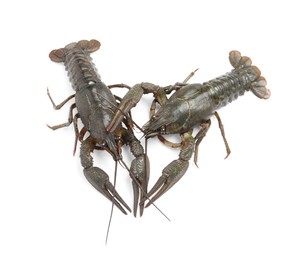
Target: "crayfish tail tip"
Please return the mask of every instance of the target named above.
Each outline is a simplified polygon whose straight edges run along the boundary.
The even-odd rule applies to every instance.
[[[63,62],[65,59],[65,49],[63,48],[59,48],[61,49],[56,49],[51,51],[49,54],[49,58],[54,62]]]
[[[92,52],[93,52],[99,49],[101,45],[101,43],[97,40],[93,39],[89,41],[87,40],[82,40],[76,43],[76,46],[91,53]]]

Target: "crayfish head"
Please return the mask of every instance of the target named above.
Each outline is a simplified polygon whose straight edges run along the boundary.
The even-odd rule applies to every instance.
[[[150,120],[145,124],[144,124],[142,128],[144,132],[144,134],[146,138],[153,137],[158,135],[162,135],[167,134],[166,130],[167,126],[168,125],[173,122],[173,118],[172,116],[168,117],[164,114],[166,114],[164,110],[160,111],[160,109],[156,114],[152,116]]]
[[[166,126],[161,126],[160,128],[154,131],[147,130],[143,131],[145,132],[144,136],[147,138],[148,138],[160,135],[165,135],[166,133]]]
[[[161,111],[159,110],[142,128],[144,132],[145,137],[152,137],[160,135],[164,135],[181,133],[187,131],[189,126],[186,121],[187,120],[185,119],[189,117],[189,111],[181,111],[182,113],[177,109],[173,110],[174,109],[166,109],[167,107],[165,109]]]

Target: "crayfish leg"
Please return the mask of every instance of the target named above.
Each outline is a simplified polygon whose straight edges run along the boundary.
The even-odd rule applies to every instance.
[[[198,167],[197,160],[198,162],[198,153],[199,145],[205,136],[211,125],[211,120],[209,119],[205,122],[200,124],[201,128],[197,134],[196,133],[195,139],[196,143],[195,141],[194,156],[194,162],[197,167]]]
[[[227,153],[226,157],[225,158],[225,159],[230,155],[231,151],[226,138],[225,135],[224,127],[222,123],[221,119],[217,111],[216,110],[214,114],[217,119],[221,133],[221,135],[222,135],[225,146]]]

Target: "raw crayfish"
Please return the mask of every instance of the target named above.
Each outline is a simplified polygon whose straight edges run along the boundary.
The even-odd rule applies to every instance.
[[[84,175],[91,184],[125,214],[127,209],[131,213],[130,208],[118,193],[113,185],[109,180],[109,176],[102,169],[93,166],[93,160],[91,153],[95,149],[99,149],[104,150],[111,154],[115,162],[115,170],[117,166],[119,160],[128,170],[133,181],[134,203],[134,215],[136,215],[138,206],[140,207],[140,215],[143,215],[145,196],[147,192],[147,188],[149,176],[149,162],[147,157],[140,142],[133,133],[131,119],[129,113],[117,124],[114,131],[108,132],[106,128],[112,120],[118,106],[117,99],[111,92],[109,88],[102,81],[90,57],[90,53],[99,49],[101,43],[96,40],[87,41],[83,40],[76,43],[72,43],[62,48],[51,51],[49,55],[50,59],[55,62],[64,62],[64,64],[73,88],[76,93],[65,100],[60,105],[55,105],[49,93],[48,95],[55,109],[59,109],[68,101],[75,98],[75,102],[70,108],[69,117],[68,122],[58,125],[49,127],[54,130],[74,124],[76,137],[75,148],[78,140],[82,141],[80,152],[81,163],[84,169]],[[129,170],[122,159],[121,148],[124,144],[128,144],[132,153],[135,158],[132,163]],[[77,121],[79,117],[85,127],[79,132]],[[78,113],[73,117],[73,110],[77,108]],[[84,140],[83,139],[86,132],[89,132],[89,136]]]
[[[116,128],[120,123],[124,114],[129,112],[139,101],[143,94],[153,93],[155,98],[151,109],[153,115],[150,120],[143,126],[144,137],[149,138],[155,136],[160,137],[160,140],[174,147],[180,147],[179,158],[173,161],[164,168],[160,177],[148,194],[151,199],[146,206],[147,207],[161,196],[175,184],[186,172],[188,168],[190,159],[195,151],[194,162],[197,163],[198,147],[200,143],[205,136],[211,124],[210,118],[213,114],[217,117],[227,151],[227,156],[231,153],[224,133],[224,129],[219,116],[216,110],[222,107],[236,99],[247,91],[252,91],[259,99],[268,99],[270,96],[270,92],[266,87],[266,81],[257,67],[253,66],[250,58],[243,56],[237,51],[230,51],[229,58],[231,65],[235,68],[230,72],[202,84],[177,84],[166,87],[160,87],[150,83],[143,83],[133,86],[123,99],[112,121],[107,127],[108,132],[114,132]],[[181,134],[181,143],[177,144],[170,143],[160,135]],[[194,127],[199,125],[201,128],[198,133],[193,137],[192,133]],[[156,103],[160,103],[160,108],[155,113],[155,107]],[[169,98],[165,95],[175,91],[177,91]]]

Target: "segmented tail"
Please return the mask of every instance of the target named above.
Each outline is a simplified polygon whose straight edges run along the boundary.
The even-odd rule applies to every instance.
[[[52,61],[57,62],[64,62],[65,60],[66,54],[70,49],[79,48],[85,50],[90,53],[95,51],[99,49],[101,45],[99,41],[93,39],[89,41],[87,40],[82,40],[78,42],[74,42],[67,45],[64,48],[56,49],[50,52],[49,57]]]
[[[231,64],[234,68],[234,70],[240,69],[243,68],[247,68],[248,70],[248,76],[250,77],[251,81],[253,81],[250,88],[253,93],[259,98],[264,99],[268,99],[270,96],[270,90],[266,88],[267,83],[264,77],[262,75],[261,77],[261,72],[256,66],[252,66],[252,62],[250,58],[245,56],[241,56],[241,53],[238,51],[231,51],[229,54],[229,59]]]
[[[81,40],[81,41],[68,44],[64,48],[56,49],[50,52],[49,56],[52,61],[57,62],[64,62],[65,67],[68,72],[68,75],[73,88],[76,91],[93,83],[101,82],[101,78],[96,69],[91,57],[90,58],[90,53],[98,50],[100,46],[100,42],[96,40],[91,40],[89,41],[85,40]]]

